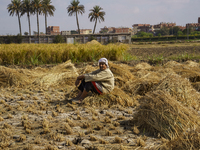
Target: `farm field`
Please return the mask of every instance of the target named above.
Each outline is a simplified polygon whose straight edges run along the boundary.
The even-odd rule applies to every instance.
[[[59,63],[52,65],[38,65],[31,67],[29,63],[27,68],[22,65],[10,64],[9,66],[1,65],[0,70],[0,148],[15,150],[19,149],[36,150],[40,149],[44,150],[63,149],[89,149],[93,150],[100,149],[139,149],[200,149],[200,76],[200,65],[199,61],[200,47],[198,43],[188,43],[181,45],[137,45],[131,45],[128,52],[133,56],[134,60],[128,60],[131,56],[123,57],[110,57],[109,66],[115,77],[115,88],[111,93],[99,96],[91,94],[80,104],[72,103],[68,100],[76,95],[78,91],[74,85],[77,75],[90,72],[98,68],[96,61],[82,62],[72,62],[70,59],[63,63]]]

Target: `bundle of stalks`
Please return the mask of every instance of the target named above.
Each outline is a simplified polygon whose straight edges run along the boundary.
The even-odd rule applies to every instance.
[[[154,90],[160,90],[164,92],[169,92],[171,96],[175,98],[176,100],[180,101],[183,105],[194,108],[194,109],[199,110],[200,104],[200,93],[199,93],[193,88],[191,84],[188,80],[183,78],[178,75],[174,74],[172,74],[165,77],[165,78],[160,81],[158,85]]]
[[[100,106],[107,105],[109,107],[113,105],[117,105],[117,104],[125,107],[138,105],[138,104],[137,100],[130,97],[123,91],[120,89],[116,87],[115,87],[113,91],[111,93],[100,95],[95,95],[86,97],[83,101],[84,106],[85,105],[94,106]]]
[[[164,67],[157,69],[159,70],[154,70],[156,72],[157,72],[159,77],[162,78],[163,78],[171,74],[175,74],[174,70],[170,68],[162,68]],[[153,71],[153,70],[152,70],[152,71]]]
[[[121,77],[125,82],[129,80],[131,80],[135,78],[130,71],[130,70],[127,69],[123,67],[120,67],[120,65],[112,63],[113,62],[109,62],[109,65],[110,69],[112,72],[115,78],[116,77]]]
[[[100,68],[98,67],[94,67],[90,65],[87,65],[84,70],[81,74],[91,73],[91,72],[96,70]]]
[[[152,69],[152,66],[147,63],[141,63],[137,64],[134,68],[137,70],[140,70],[145,69],[143,70],[148,70]]]
[[[150,91],[156,86],[157,86],[160,80],[160,78],[154,74],[157,74],[155,73],[150,73],[146,75],[141,78],[135,80],[129,81],[125,83],[122,89],[127,93],[131,94],[132,95],[146,95],[144,94]]]
[[[198,70],[197,70],[193,68],[189,69],[175,69],[173,70],[177,73],[176,74],[180,75],[184,78],[186,78],[190,80],[190,82],[199,82],[200,80],[200,69]]]
[[[77,71],[73,64],[72,65],[71,60],[68,61],[62,64],[58,65],[54,67],[48,72],[44,75],[36,80],[35,80],[33,84],[38,85],[49,87],[49,86],[63,84],[63,81],[66,84],[70,85],[74,84],[75,79],[78,75]]]
[[[170,61],[165,64],[164,65],[165,68],[178,68],[183,66],[183,65],[175,61]]]
[[[133,117],[135,122],[136,120],[137,124],[137,125],[149,132],[155,135],[159,133],[164,137],[166,138],[173,139],[180,136],[182,133],[191,128],[192,129],[196,126],[200,124],[199,119],[200,119],[198,115],[194,110],[188,109],[188,108],[184,106],[168,93],[160,90],[158,90],[147,94],[142,98],[140,100],[140,108],[139,106],[138,111]]]
[[[10,86],[15,86],[24,85],[29,83],[29,81],[26,76],[22,73],[21,74],[18,70],[5,67],[1,66],[0,67],[0,88],[1,86],[5,87]]]
[[[86,43],[89,45],[101,45],[101,43],[97,42],[99,41],[93,40],[89,42]]]
[[[200,128],[198,128],[196,129],[182,133],[177,137],[169,141],[166,141],[166,143],[164,143],[158,148],[163,149],[175,149],[180,150],[178,149],[183,150],[196,149],[200,149],[200,137],[199,132],[200,134]]]
[[[188,66],[194,68],[192,67],[199,68],[200,66],[200,64],[196,62],[192,61],[188,60],[190,61],[187,61],[183,64],[186,64]]]

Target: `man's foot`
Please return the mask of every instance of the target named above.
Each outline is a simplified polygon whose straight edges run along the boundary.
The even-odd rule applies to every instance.
[[[79,104],[83,101],[79,99],[72,99],[71,101],[76,103]]]

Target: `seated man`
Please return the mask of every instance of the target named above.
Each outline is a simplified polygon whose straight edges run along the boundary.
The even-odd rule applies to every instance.
[[[113,74],[109,68],[108,61],[106,58],[102,58],[98,60],[99,69],[90,73],[78,76],[76,81],[75,84],[78,88],[80,90],[76,98],[72,99],[72,101],[80,103],[87,95],[89,91],[99,94],[107,93],[113,90],[114,88],[114,78]]]

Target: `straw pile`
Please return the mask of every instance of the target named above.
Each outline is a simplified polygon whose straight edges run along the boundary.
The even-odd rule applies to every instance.
[[[141,64],[137,64],[134,68],[137,70],[142,70],[140,69],[149,70],[153,67],[147,63],[139,63]]]
[[[172,74],[165,77],[165,78],[160,81],[158,85],[154,90],[160,90],[164,92],[169,92],[169,94],[173,97],[178,101],[179,101],[184,105],[188,107],[191,107],[197,110],[199,110],[200,106],[200,93],[199,93],[193,88],[191,84],[188,80],[183,78],[178,75],[174,74]]]
[[[37,79],[33,82],[34,85],[38,85],[47,87],[51,86],[55,86],[61,84],[73,85],[75,81],[75,80],[78,75],[77,71],[73,64],[72,64],[70,60],[62,64],[58,65],[54,67],[48,72],[44,75]]]
[[[131,95],[143,95],[141,96],[146,95],[144,94],[152,90],[159,82],[160,81],[159,78],[149,78],[151,79],[139,78],[141,79],[132,80],[134,81],[129,81],[125,83],[122,89],[126,92],[130,94]]]
[[[190,149],[198,149],[196,150],[200,149],[200,137],[199,132],[200,134],[200,128],[196,128],[198,129],[190,130],[192,131],[182,133],[180,136],[166,143],[166,145],[172,149],[179,149],[183,150]]]
[[[99,45],[101,44],[97,41],[95,40],[91,40],[93,41],[87,42],[87,44],[95,45]]]
[[[120,105],[124,107],[134,106],[138,106],[138,101],[135,99],[130,97],[123,91],[119,88],[115,87],[113,91],[110,93],[102,95],[98,96],[100,95],[95,95],[86,97],[83,102],[83,105],[96,106],[105,106],[105,105],[109,107],[113,106],[114,105]]]
[[[26,76],[22,73],[21,74],[18,70],[14,69],[11,69],[6,67],[0,66],[0,87],[15,86],[24,85],[29,83],[29,81]]]
[[[175,61],[170,61],[165,64],[164,65],[165,68],[177,68],[178,67],[179,68],[183,66],[183,65]]]
[[[186,132],[187,128],[192,128],[200,123],[196,122],[200,119],[195,111],[188,108],[184,106],[173,97],[172,97],[170,93],[165,91],[157,90],[158,91],[150,92],[140,99],[140,108],[138,108],[138,112],[133,117],[136,122],[140,127],[153,134],[156,135],[159,133],[164,137],[167,138],[172,139],[179,136],[181,133]]]
[[[197,68],[195,67],[200,67],[200,64],[196,62],[192,61],[186,61],[184,64],[190,67],[194,67]]]

